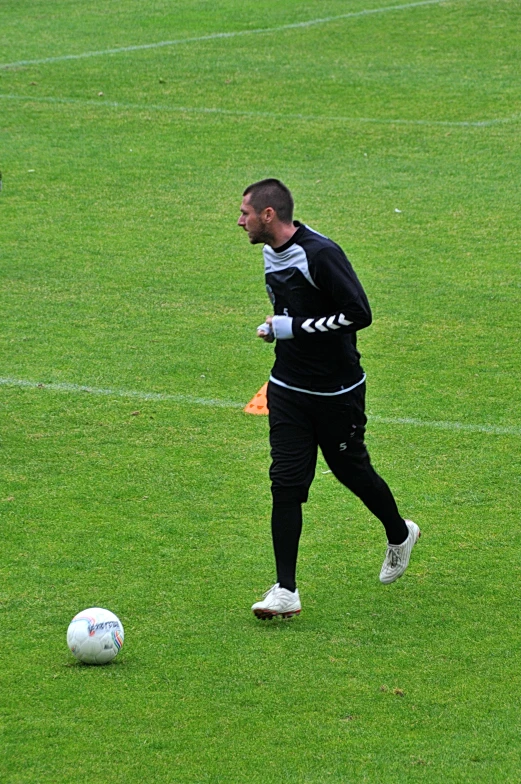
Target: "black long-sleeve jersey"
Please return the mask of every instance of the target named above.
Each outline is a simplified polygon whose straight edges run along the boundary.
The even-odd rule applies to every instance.
[[[370,325],[372,319],[370,307],[364,291],[351,265],[343,251],[335,242],[296,221],[297,231],[286,244],[274,250],[266,244],[263,249],[267,292],[273,304],[275,316],[289,316],[287,339],[278,339],[275,348],[275,358],[271,379],[275,383],[316,394],[339,394],[362,382],[364,378],[356,345],[356,331]]]

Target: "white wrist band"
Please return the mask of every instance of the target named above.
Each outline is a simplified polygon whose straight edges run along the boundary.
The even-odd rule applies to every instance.
[[[290,339],[294,337],[292,330],[292,326],[293,318],[288,316],[274,316],[272,320],[273,331],[276,339],[281,340]]]

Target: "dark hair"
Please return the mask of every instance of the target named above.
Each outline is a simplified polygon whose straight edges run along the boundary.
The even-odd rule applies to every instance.
[[[282,223],[291,223],[293,219],[293,212],[294,202],[290,191],[279,179],[269,178],[252,184],[245,189],[243,196],[250,195],[250,203],[253,207],[256,213],[259,214],[268,207],[274,208],[273,209]]]

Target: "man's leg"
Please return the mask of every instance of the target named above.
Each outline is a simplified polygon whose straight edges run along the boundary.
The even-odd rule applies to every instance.
[[[302,527],[302,504],[307,501],[309,489],[314,477],[317,455],[317,443],[312,423],[308,414],[308,400],[300,393],[285,389],[270,382],[268,389],[268,402],[270,426],[270,440],[272,463],[270,469],[271,486],[273,503],[272,510],[272,534],[279,585],[293,592],[296,586],[296,567],[299,543]]]
[[[299,542],[302,529],[302,501],[295,488],[274,490],[271,523],[272,537],[276,566],[277,582],[265,595],[263,600],[254,604],[252,608],[255,615],[261,619],[272,618],[278,615],[287,618],[300,613],[301,609],[300,598],[296,585],[296,570]]]
[[[395,499],[388,485],[379,474],[375,471],[370,462],[369,455],[365,461],[352,461],[348,472],[343,470],[338,472],[332,469],[342,483],[352,491],[384,526],[388,542],[397,545],[401,544],[407,539],[408,531],[405,521],[399,513]]]
[[[302,529],[302,504],[307,500],[309,488],[314,476],[317,454],[317,442],[307,412],[307,401],[299,394],[270,383],[268,389],[268,403],[270,423],[270,439],[272,462],[270,469],[271,486],[273,499],[271,525],[277,575],[277,583],[265,596],[263,600],[254,604],[252,608],[255,615],[262,619],[278,616],[289,617],[299,613],[301,608],[299,595],[296,585],[296,570],[299,542]]]
[[[400,515],[393,494],[385,481],[373,468],[364,442],[365,428],[367,420],[365,414],[365,383],[353,391],[324,402],[317,411],[320,447],[330,468],[340,482],[350,489],[383,524],[389,544],[400,545],[407,539],[409,532],[405,521]]]
[[[319,442],[327,462],[337,478],[357,495],[371,512],[381,521],[385,528],[388,542],[385,557],[380,574],[380,581],[385,584],[392,583],[404,573],[408,565],[412,549],[420,537],[420,530],[415,523],[400,516],[394,497],[386,483],[373,469],[364,441],[366,420],[365,413],[365,384],[330,404],[324,403],[317,409]]]

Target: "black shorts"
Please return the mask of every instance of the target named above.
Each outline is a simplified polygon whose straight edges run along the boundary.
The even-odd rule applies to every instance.
[[[268,385],[268,400],[272,464],[269,471],[274,499],[305,502],[315,474],[318,449],[319,446],[330,469],[343,484],[352,489],[362,481],[369,480],[369,474],[374,474],[364,440],[367,419],[365,415],[365,382],[346,393],[335,396],[320,396],[289,390],[270,381]]]

